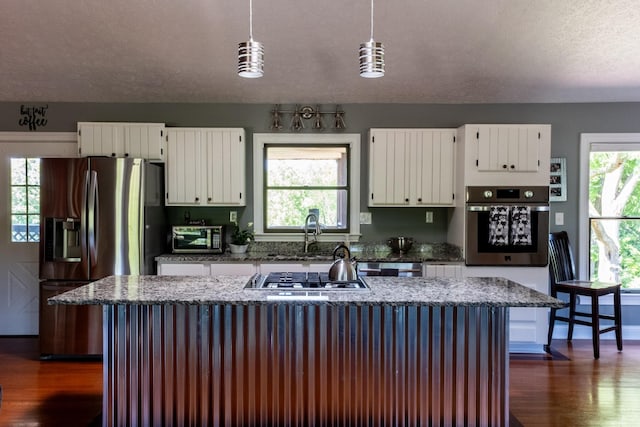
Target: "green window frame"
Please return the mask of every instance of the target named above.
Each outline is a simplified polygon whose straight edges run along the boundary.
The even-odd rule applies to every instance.
[[[350,160],[351,152],[349,144],[264,144],[263,153],[264,164],[263,173],[263,213],[265,233],[300,233],[308,213],[315,213],[318,217],[323,233],[344,233],[349,231],[350,205]]]

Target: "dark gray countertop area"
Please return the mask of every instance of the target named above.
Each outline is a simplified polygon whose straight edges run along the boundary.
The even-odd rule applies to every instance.
[[[329,262],[333,260],[332,253],[335,243],[330,244],[322,243],[317,250],[304,254],[302,250],[296,251],[300,245],[295,243],[269,242],[251,243],[248,253],[239,255],[226,252],[222,254],[164,254],[154,258],[158,262],[222,262],[226,263],[233,262]],[[406,254],[392,253],[390,248],[384,243],[354,243],[350,245],[352,257],[361,262],[432,262],[437,263],[464,262],[459,247],[445,243],[417,244]]]
[[[561,307],[563,302],[504,278],[426,278],[370,277],[365,279],[372,289],[368,291],[314,291],[314,295],[326,295],[326,300],[269,301],[268,295],[278,295],[276,290],[247,290],[243,287],[252,277],[245,276],[110,276],[100,280],[49,299],[49,304],[94,304],[98,305],[125,304],[157,305],[162,304],[224,304],[239,305],[272,304],[388,305],[395,306],[417,305],[434,306],[483,306],[506,307]]]

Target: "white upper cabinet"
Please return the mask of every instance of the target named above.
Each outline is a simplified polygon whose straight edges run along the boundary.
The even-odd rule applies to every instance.
[[[540,166],[539,155],[540,142],[542,135],[540,129],[529,126],[491,126],[478,129],[476,133],[478,148],[478,171],[537,172]]]
[[[551,125],[527,124],[506,125],[502,124],[482,124],[480,125],[465,125],[459,129],[458,138],[464,148],[465,156],[464,165],[465,185],[549,185],[549,170],[551,131]]]
[[[156,161],[164,161],[164,124],[158,123],[122,123],[78,122],[78,153],[80,157],[97,156],[141,158]]]
[[[185,129],[169,128],[166,131],[167,153],[165,165],[165,179],[166,205],[200,205],[203,195],[201,174],[206,174],[206,159],[202,152],[205,147],[201,144],[202,132],[196,129],[189,130]]]
[[[222,205],[245,205],[245,179],[246,175],[245,160],[245,137],[243,129],[233,129],[231,130],[209,130],[205,132],[205,142],[207,153],[207,184],[206,188],[207,204]]]
[[[452,206],[454,199],[455,149],[456,129],[371,129],[369,140],[369,183],[370,187],[369,198],[369,206]]]
[[[245,139],[244,130],[240,128],[166,128],[167,150],[165,175],[166,187],[166,205],[223,206],[245,206]]]

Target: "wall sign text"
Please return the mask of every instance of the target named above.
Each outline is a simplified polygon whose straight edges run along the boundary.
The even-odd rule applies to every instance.
[[[18,122],[19,126],[23,127],[27,127],[31,131],[35,131],[39,127],[45,127],[48,121],[46,115],[48,109],[48,105],[40,106],[31,106],[21,105],[20,110],[20,114],[21,116]]]

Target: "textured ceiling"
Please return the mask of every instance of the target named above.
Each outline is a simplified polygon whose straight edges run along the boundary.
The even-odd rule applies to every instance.
[[[640,2],[636,0],[376,0],[374,37],[386,47],[386,76],[380,79],[363,79],[358,76],[357,50],[360,43],[369,40],[369,0],[254,0],[254,39],[265,44],[265,77],[258,79],[242,79],[236,75],[236,45],[249,37],[248,0],[0,0],[0,101],[94,102],[383,103],[459,103],[640,101]]]

